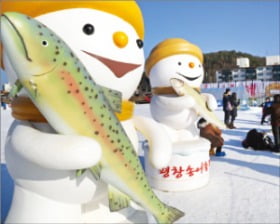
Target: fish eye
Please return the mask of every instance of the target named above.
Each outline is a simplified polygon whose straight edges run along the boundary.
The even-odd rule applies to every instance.
[[[94,26],[91,24],[85,24],[83,27],[83,32],[88,35],[92,35],[94,32]]]
[[[144,43],[141,39],[137,39],[136,41],[137,45],[140,49],[143,48]]]
[[[48,41],[44,40],[41,42],[44,47],[47,47],[48,45]]]

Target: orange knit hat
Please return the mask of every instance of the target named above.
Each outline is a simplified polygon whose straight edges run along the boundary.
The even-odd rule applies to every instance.
[[[86,8],[95,9],[107,12],[115,15],[122,18],[133,26],[142,40],[144,37],[144,24],[142,14],[140,9],[135,0],[125,1],[113,1],[101,0],[97,1],[93,0],[92,1],[82,0],[71,0],[67,1],[63,0],[1,0],[0,7],[1,13],[9,11],[13,11],[18,12],[34,17],[47,13],[64,9],[75,8]]]
[[[146,75],[148,76],[152,67],[160,60],[169,56],[171,56],[177,54],[190,54],[195,56],[196,57],[203,63],[203,54],[200,48],[197,46],[183,39],[179,38],[171,38],[165,40],[161,42],[152,49],[149,56],[146,61],[145,66]]]

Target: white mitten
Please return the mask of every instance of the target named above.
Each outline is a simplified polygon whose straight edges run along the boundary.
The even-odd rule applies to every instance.
[[[11,143],[15,151],[28,160],[38,165],[48,169],[69,170],[88,168],[97,164],[101,157],[101,148],[98,142],[88,137],[72,135],[65,135],[46,133],[33,128],[30,122],[23,122],[15,121],[10,130]]]
[[[206,101],[207,105],[208,108],[212,111],[216,110],[217,108],[217,102],[215,97],[211,94],[206,93],[202,93],[202,94]]]

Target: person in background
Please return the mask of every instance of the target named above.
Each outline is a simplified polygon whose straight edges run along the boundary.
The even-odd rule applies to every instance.
[[[217,157],[225,156],[226,154],[223,150],[222,152],[222,147],[224,143],[224,139],[222,137],[222,131],[217,127],[209,123],[203,118],[201,118],[198,122],[198,126],[200,130],[200,136],[205,138],[209,140],[211,143],[209,154],[211,156],[219,156]],[[215,150],[216,147],[216,152]]]
[[[272,104],[272,100],[271,102],[270,97],[266,97],[265,100],[265,101],[262,105],[262,113],[261,124],[262,126],[265,121],[266,116],[267,116],[266,112],[266,108],[270,107]]]
[[[232,109],[231,98],[231,90],[228,88],[227,88],[224,93],[223,96],[223,104],[224,118],[224,122],[227,127],[230,128],[230,124],[229,122]]]
[[[231,100],[232,108],[231,112],[230,113],[230,119],[229,128],[234,129],[232,128],[237,128],[234,126],[234,122],[237,116],[237,113],[238,107],[240,103],[240,99],[237,99],[237,95],[236,92],[233,92],[230,99]]]
[[[272,132],[274,137],[274,141],[275,147],[273,151],[278,152],[280,152],[280,94],[276,94],[273,98],[273,102],[271,106],[265,109],[265,113],[268,115],[271,115],[271,124]]]

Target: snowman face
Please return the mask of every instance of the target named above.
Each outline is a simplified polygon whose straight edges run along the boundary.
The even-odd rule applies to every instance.
[[[142,76],[144,62],[143,41],[140,39],[132,25],[131,25],[124,20],[114,15],[102,11],[82,8],[68,9],[54,12],[39,16],[37,19],[46,25],[55,32],[69,45],[72,50],[85,66],[92,77],[98,84],[106,87],[120,91],[123,95],[123,99],[129,99],[136,89]]]
[[[179,54],[177,55],[169,56],[157,62],[152,68],[150,72],[150,81],[152,87],[163,87],[170,86],[170,79],[175,78],[179,79],[183,81],[192,87],[200,87],[203,80],[204,75],[204,71],[203,66],[199,59],[193,55],[183,54]]]

